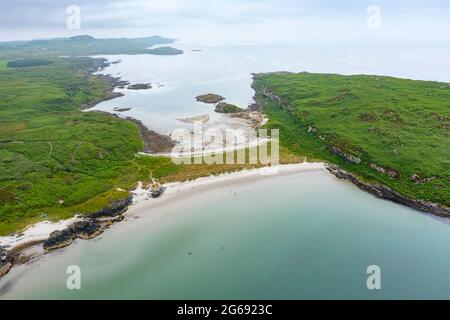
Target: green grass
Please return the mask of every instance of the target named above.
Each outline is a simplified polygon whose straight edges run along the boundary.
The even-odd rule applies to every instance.
[[[77,213],[87,213],[96,211],[116,199],[126,197],[128,193],[116,189],[130,190],[135,187],[136,181],[169,174],[180,170],[167,158],[137,158],[136,153],[142,150],[143,146],[139,133],[139,128],[136,124],[106,114],[91,112],[80,112],[80,106],[102,98],[109,93],[110,89],[106,83],[90,75],[87,71],[94,64],[94,59],[83,58],[81,59],[57,59],[53,65],[28,68],[9,69],[3,70],[0,80],[0,235],[7,234],[46,217],[53,219],[65,218]]]
[[[302,73],[298,74],[275,73],[256,76],[254,81],[257,97],[270,119],[267,127],[280,128],[281,143],[294,153],[335,163],[369,181],[380,182],[391,187],[410,198],[427,200],[450,206],[450,85],[446,83],[400,79],[389,77],[357,75],[353,76]],[[339,148],[344,153],[360,158],[362,163],[356,165],[331,151],[332,146]],[[372,168],[371,164],[398,172],[400,177],[391,177]],[[411,179],[414,174],[420,177],[420,183]]]
[[[0,60],[0,71],[8,69],[7,68],[7,63],[9,62]]]

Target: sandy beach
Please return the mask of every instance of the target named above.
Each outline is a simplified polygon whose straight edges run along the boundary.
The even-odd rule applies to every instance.
[[[204,189],[219,186],[236,184],[245,181],[262,179],[276,175],[284,175],[306,171],[321,170],[325,170],[324,163],[306,163],[282,165],[274,167],[268,167],[252,169],[206,177],[190,181],[180,182],[165,184],[166,190],[163,195],[159,198],[154,199],[149,196],[149,190],[143,189],[141,183],[133,192],[133,203],[124,214],[125,217],[129,216],[131,217],[144,214],[148,209],[178,200]],[[32,225],[19,234],[4,237],[0,237],[0,246],[11,249],[28,244],[46,240],[52,232],[59,230],[63,230],[73,223],[82,219],[82,217],[73,217],[73,218],[56,222],[44,221]]]
[[[133,203],[124,215],[127,216],[139,215],[145,213],[148,209],[163,205],[166,203],[175,201],[202,190],[227,185],[231,186],[246,181],[265,179],[265,178],[308,171],[322,170],[326,171],[324,163],[315,163],[303,162],[305,163],[281,165],[274,167],[267,167],[245,170],[200,178],[190,181],[170,183],[163,185],[167,188],[162,197],[155,199],[148,198],[148,190],[138,187],[134,192]]]

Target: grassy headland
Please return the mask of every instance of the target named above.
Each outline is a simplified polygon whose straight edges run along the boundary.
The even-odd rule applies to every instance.
[[[281,144],[294,153],[331,162],[369,182],[379,182],[412,199],[418,199],[450,206],[450,84],[427,81],[418,81],[388,77],[359,75],[351,76],[303,73],[299,74],[280,73],[254,75],[254,86],[260,106],[270,119],[268,128],[279,128]]]

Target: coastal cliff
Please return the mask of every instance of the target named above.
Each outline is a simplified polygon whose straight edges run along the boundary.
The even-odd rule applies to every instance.
[[[329,172],[338,178],[348,181],[352,183],[362,190],[370,193],[379,198],[392,201],[415,209],[421,211],[426,212],[445,217],[450,217],[450,208],[440,204],[419,200],[415,200],[404,196],[392,189],[380,183],[372,184],[364,182],[353,174],[346,171],[334,165],[327,165],[326,167]]]

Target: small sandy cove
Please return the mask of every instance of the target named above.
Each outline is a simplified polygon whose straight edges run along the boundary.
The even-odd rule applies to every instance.
[[[154,199],[149,197],[149,191],[143,188],[141,183],[133,192],[133,203],[124,215],[140,215],[146,213],[149,208],[161,205],[177,198],[187,196],[202,189],[238,183],[246,181],[306,171],[322,170],[326,166],[322,163],[313,163],[303,162],[305,163],[283,165],[246,170],[201,178],[194,180],[182,182],[171,183],[164,185],[167,189],[160,198]],[[46,240],[53,231],[62,230],[66,228],[71,224],[83,218],[73,218],[56,222],[44,221],[32,225],[22,232],[18,234],[10,236],[0,237],[0,245],[9,249],[29,243],[33,242]]]

